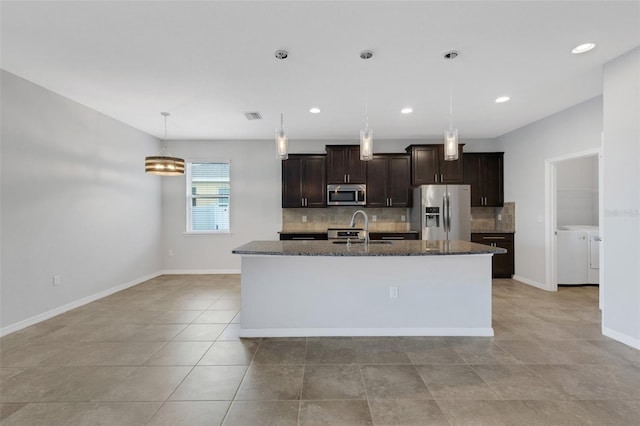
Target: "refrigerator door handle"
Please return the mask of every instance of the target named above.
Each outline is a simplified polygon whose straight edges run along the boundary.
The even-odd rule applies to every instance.
[[[447,231],[447,216],[446,211],[447,213],[447,207],[446,194],[443,194],[442,215],[443,229],[446,233]]]
[[[448,193],[446,194],[447,200],[447,213],[446,211],[447,217],[447,232],[450,232],[451,230],[451,207],[450,194]]]

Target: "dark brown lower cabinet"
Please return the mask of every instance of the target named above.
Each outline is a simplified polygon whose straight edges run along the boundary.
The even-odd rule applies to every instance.
[[[315,233],[311,232],[307,233],[291,233],[282,232],[280,235],[280,240],[327,240],[327,232],[321,233]]]
[[[493,278],[510,278],[515,274],[514,265],[514,233],[471,233],[471,241],[477,243],[503,248],[507,250],[507,253],[503,254],[494,254],[492,258],[492,274]]]
[[[369,234],[370,240],[418,240],[418,233],[416,232],[370,232]]]

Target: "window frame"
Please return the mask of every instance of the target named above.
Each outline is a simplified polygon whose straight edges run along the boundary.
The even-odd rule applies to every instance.
[[[186,228],[185,235],[232,235],[232,224],[231,215],[232,199],[231,164],[231,160],[205,159],[187,159],[185,162],[185,184]],[[227,211],[228,217],[229,229],[223,230],[193,230],[192,215],[192,200],[199,198],[192,195],[192,177],[191,173],[193,164],[227,164],[229,168],[229,189]],[[201,197],[205,198],[209,197]]]

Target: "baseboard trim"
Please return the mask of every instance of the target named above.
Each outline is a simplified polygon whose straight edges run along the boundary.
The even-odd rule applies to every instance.
[[[494,336],[493,328],[487,328],[278,328],[250,329],[244,328],[239,331],[239,337],[316,337],[339,336],[485,336],[489,337]]]
[[[602,334],[613,339],[629,346],[635,349],[640,350],[640,339],[635,338],[603,326],[602,329]]]
[[[136,285],[148,280],[155,278],[163,274],[160,272],[156,272],[131,281],[83,298],[34,316],[5,327],[0,328],[0,337],[9,334],[59,315],[63,313],[87,304]]]
[[[198,275],[203,274],[201,275],[206,275],[213,274],[211,275],[228,274],[240,274],[242,270],[238,269],[223,269],[201,270],[191,270],[187,269],[183,270],[177,269],[171,269],[167,270],[160,271],[162,275],[191,275],[195,274]]]
[[[551,291],[544,283],[540,283],[536,281],[528,279],[524,277],[517,275],[513,275],[513,279],[515,280],[534,287],[547,291]]]

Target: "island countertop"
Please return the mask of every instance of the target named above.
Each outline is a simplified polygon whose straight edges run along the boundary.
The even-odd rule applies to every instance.
[[[361,242],[355,242],[348,244],[341,240],[317,241],[252,241],[233,250],[232,253],[243,255],[292,256],[422,256],[445,255],[465,255],[498,254],[506,253],[506,249],[479,244],[466,241],[451,241],[437,240],[433,241],[419,240],[379,241],[372,241],[367,245]]]

